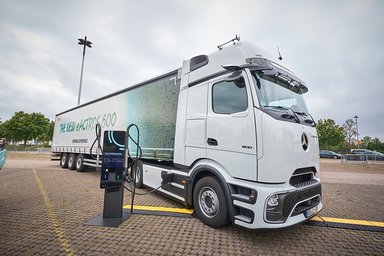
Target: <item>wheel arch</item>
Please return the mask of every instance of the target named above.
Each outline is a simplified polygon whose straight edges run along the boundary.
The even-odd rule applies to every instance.
[[[227,208],[229,219],[233,224],[234,218],[234,209],[228,184],[225,179],[221,172],[215,167],[206,163],[197,166],[193,170],[190,176],[188,184],[189,184],[187,192],[187,202],[188,206],[193,206],[193,193],[196,185],[199,180],[204,177],[212,176],[217,178],[224,192],[228,210]]]

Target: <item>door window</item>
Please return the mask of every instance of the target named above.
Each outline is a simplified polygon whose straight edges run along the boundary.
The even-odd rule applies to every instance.
[[[245,84],[243,77],[241,77],[236,80],[232,81],[222,81],[217,83],[213,85],[212,93],[212,97],[213,111],[219,114],[230,114],[244,111],[248,108],[247,97],[246,89]]]

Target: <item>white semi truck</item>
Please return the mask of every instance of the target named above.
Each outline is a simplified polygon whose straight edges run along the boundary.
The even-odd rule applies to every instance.
[[[52,152],[61,155],[60,166],[85,172],[87,166],[93,166],[97,164],[92,155],[96,154],[96,147],[92,147],[95,137],[95,127],[97,123],[105,130],[125,130],[131,123],[139,127],[142,155],[137,173],[138,183],[150,188],[159,188],[159,192],[179,201],[187,207],[194,207],[197,215],[206,225],[216,228],[229,223],[251,229],[274,229],[288,227],[308,220],[322,209],[322,191],[319,176],[319,149],[315,123],[308,111],[303,96],[308,90],[304,82],[287,69],[263,56],[260,49],[248,42],[237,42],[209,55],[200,55],[184,61],[181,68],[155,78],[60,113],[56,115]]]

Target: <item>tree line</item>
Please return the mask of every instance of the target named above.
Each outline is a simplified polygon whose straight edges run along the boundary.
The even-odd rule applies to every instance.
[[[351,119],[346,120],[341,126],[337,124],[334,120],[330,119],[320,119],[317,124],[317,131],[319,139],[320,149],[330,150],[335,151],[342,153],[350,153],[350,149],[357,148],[363,148],[377,151],[384,152],[384,143],[380,141],[377,137],[373,138],[369,136],[365,136],[361,139],[358,140],[357,127],[354,121]]]
[[[23,142],[24,146],[26,146],[28,141],[34,140],[36,142],[43,143],[47,143],[52,140],[54,126],[54,122],[50,120],[40,113],[27,113],[23,111],[19,111],[14,114],[10,119],[3,122],[0,121],[0,138],[5,138],[8,143],[12,143]]]

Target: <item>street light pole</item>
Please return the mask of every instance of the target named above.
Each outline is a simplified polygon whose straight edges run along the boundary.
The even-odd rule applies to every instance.
[[[77,105],[81,104],[80,103],[81,91],[82,85],[83,69],[84,65],[85,51],[86,47],[92,48],[91,47],[92,42],[88,41],[87,42],[87,37],[86,35],[84,39],[77,39],[79,40],[78,44],[84,46],[83,49],[82,64],[81,69],[80,82],[79,87],[78,100]]]
[[[357,119],[360,117],[356,115],[352,118],[355,118],[356,128],[357,143],[357,147],[359,148],[359,143],[360,145],[359,139],[358,124]]]

